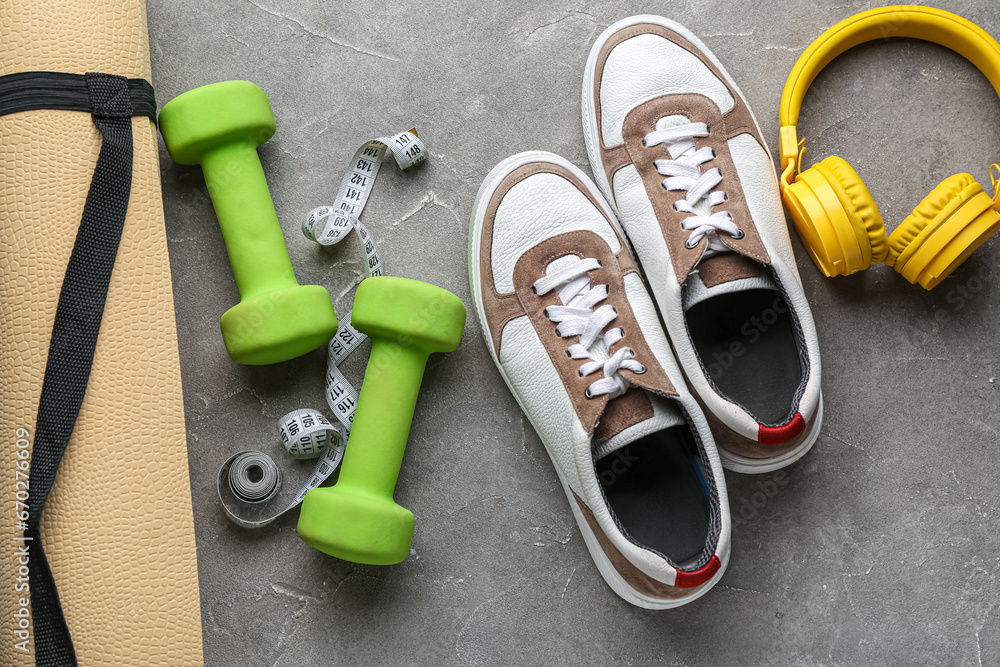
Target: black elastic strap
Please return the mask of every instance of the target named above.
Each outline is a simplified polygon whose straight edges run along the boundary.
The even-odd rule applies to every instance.
[[[58,72],[20,72],[0,77],[0,116],[17,112],[46,109],[92,112],[92,92],[88,77],[103,75],[89,74],[83,75]],[[131,104],[132,116],[147,116],[156,122],[156,109],[152,84],[144,79],[122,79],[127,81],[127,94]]]
[[[61,608],[57,588],[43,551],[40,528],[43,509],[73,430],[87,387],[111,275],[120,241],[131,190],[133,154],[132,115],[141,115],[133,105],[133,81],[114,75],[90,73],[83,76],[46,73],[0,76],[0,95],[42,74],[52,87],[39,91],[18,88],[13,100],[0,99],[0,111],[14,107],[18,110],[52,108],[39,105],[41,99],[59,100],[55,108],[91,111],[94,124],[102,134],[102,143],[58,301],[39,404],[30,469],[31,500],[25,536],[30,539],[29,575],[36,667],[69,667],[77,665],[72,639]],[[150,87],[143,107],[155,108]],[[84,81],[86,101],[80,99],[77,80]]]

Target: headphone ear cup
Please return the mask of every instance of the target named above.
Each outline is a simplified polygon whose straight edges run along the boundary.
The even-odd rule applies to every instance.
[[[850,165],[840,157],[831,156],[797,175],[795,182],[785,187],[783,195],[785,204],[808,251],[816,264],[828,277],[852,274],[882,260],[887,249],[885,230],[876,205],[864,183]]]
[[[888,239],[884,223],[874,199],[862,179],[847,161],[837,156],[830,156],[822,161],[819,166],[829,171],[828,178],[834,186],[842,200],[850,203],[844,206],[850,217],[852,226],[863,244],[870,248],[871,257],[868,266],[883,262],[888,251]]]
[[[949,275],[1000,227],[1000,214],[993,207],[993,201],[969,173],[961,173],[949,177],[935,187],[889,237],[889,252],[886,262],[911,283],[919,283],[929,291]]]

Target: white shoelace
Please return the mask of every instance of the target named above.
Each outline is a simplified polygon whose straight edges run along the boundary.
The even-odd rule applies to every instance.
[[[547,317],[558,324],[556,332],[562,338],[577,336],[580,341],[567,348],[567,354],[574,360],[589,360],[579,367],[579,376],[584,377],[603,369],[603,377],[587,386],[586,395],[588,399],[605,394],[612,398],[622,395],[632,384],[618,373],[621,368],[639,374],[645,373],[646,367],[633,359],[635,353],[627,346],[610,355],[610,348],[624,337],[624,330],[620,328],[609,329],[602,336],[603,350],[595,346],[598,336],[617,316],[617,310],[609,304],[594,307],[609,296],[609,285],[591,286],[587,273],[602,266],[599,260],[574,258],[575,262],[536,281],[532,286],[537,295],[545,295],[555,288],[562,305],[549,306],[545,312]],[[607,358],[603,360],[594,359],[594,354]]]
[[[711,213],[712,207],[724,203],[728,198],[725,192],[713,190],[723,180],[719,168],[714,168],[702,173],[701,165],[715,158],[715,151],[707,146],[696,150],[694,139],[709,136],[708,128],[705,123],[689,122],[655,130],[644,137],[643,146],[648,147],[664,144],[672,159],[658,159],[653,163],[659,173],[667,177],[661,184],[667,190],[681,190],[686,192],[684,199],[679,200],[674,204],[675,211],[693,214],[682,222],[682,229],[691,232],[685,244],[689,249],[695,247],[703,237],[708,237],[708,247],[704,256],[730,250],[718,237],[718,232],[725,232],[735,239],[743,238],[743,233],[733,221],[729,212],[723,211]]]

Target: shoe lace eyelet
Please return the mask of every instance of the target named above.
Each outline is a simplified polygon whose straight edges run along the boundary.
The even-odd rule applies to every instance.
[[[672,206],[674,211],[676,212],[680,212],[678,208],[678,205],[679,201],[675,201]]]
[[[697,245],[697,243],[692,244],[690,239],[688,239],[684,244],[685,248],[689,249],[694,249]]]
[[[733,234],[731,238],[735,240],[739,240],[743,238],[744,238],[745,234],[742,230],[738,230],[738,234],[734,235]]]
[[[637,375],[641,375],[646,373],[648,369],[646,365],[642,365],[642,367],[640,371],[632,371]]]
[[[590,399],[594,398],[594,397],[589,386],[588,386],[585,391],[585,398]]]

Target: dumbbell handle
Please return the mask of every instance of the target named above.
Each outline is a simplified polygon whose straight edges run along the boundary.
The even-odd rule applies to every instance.
[[[247,141],[236,141],[216,147],[203,155],[201,162],[205,178],[224,238],[233,272],[242,298],[246,299],[268,291],[298,285],[255,144]]]
[[[387,340],[373,339],[372,349],[359,398],[337,485],[342,490],[392,499],[410,429],[421,381],[429,353],[416,345]]]

